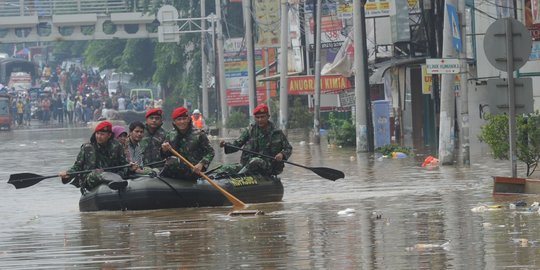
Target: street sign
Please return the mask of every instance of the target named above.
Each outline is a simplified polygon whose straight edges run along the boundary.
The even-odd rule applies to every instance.
[[[506,41],[507,37],[506,30],[506,22],[511,23],[512,35],[508,34],[508,38],[510,38],[513,49],[513,71],[523,66],[527,62],[531,52],[532,40],[530,33],[522,23],[512,18],[501,18],[490,25],[487,30],[484,39],[484,51],[489,62],[497,69],[503,71],[507,71],[507,52]]]
[[[489,100],[489,109],[492,114],[496,114],[509,113],[509,105],[507,88],[508,86],[508,81],[504,79],[489,79],[487,82],[487,88],[489,92],[488,98]],[[532,79],[530,78],[514,78],[514,84],[516,92],[515,99],[515,114],[526,114],[534,112],[533,102]]]
[[[457,10],[455,6],[450,4],[446,4],[448,15],[449,23],[452,35],[452,43],[457,52],[461,52],[462,51],[462,47],[461,32],[459,18]]]
[[[455,74],[459,73],[460,69],[460,59],[447,58],[445,59],[426,59],[426,69],[428,74]]]
[[[157,18],[160,23],[160,26],[158,26],[158,42],[173,42],[177,43],[180,39],[178,28],[176,21],[179,14],[176,8],[170,5],[164,5],[159,9],[157,14]]]

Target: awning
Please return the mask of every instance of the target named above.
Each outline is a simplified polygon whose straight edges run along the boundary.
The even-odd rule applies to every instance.
[[[384,84],[383,77],[384,79],[384,74],[389,68],[402,66],[412,64],[416,64],[425,63],[426,57],[416,57],[418,58],[395,59],[393,59],[379,63],[375,64],[376,68],[373,74],[369,78],[369,85],[376,84]]]

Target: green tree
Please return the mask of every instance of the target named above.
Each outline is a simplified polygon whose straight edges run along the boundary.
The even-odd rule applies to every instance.
[[[134,75],[132,80],[136,83],[150,82],[157,65],[154,61],[154,52],[157,42],[150,39],[133,39],[127,41],[120,59],[120,65],[118,69],[121,71],[132,72]]]
[[[526,176],[530,176],[536,168],[540,159],[540,113],[537,111],[526,116],[520,115],[516,116],[516,156],[518,160],[524,162],[527,168]],[[479,136],[480,141],[484,142],[490,146],[493,158],[506,160],[509,159],[509,152],[510,148],[509,141],[508,115],[502,114],[500,115],[488,115],[486,118],[487,122],[481,128],[481,132]]]
[[[126,45],[126,40],[114,39],[112,40],[102,40],[90,41],[84,53],[85,61],[88,64],[93,65],[98,67],[102,70],[107,69],[111,69],[120,68],[122,56]]]

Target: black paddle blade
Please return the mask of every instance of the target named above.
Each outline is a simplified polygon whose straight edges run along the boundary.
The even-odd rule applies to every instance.
[[[343,178],[345,177],[344,173],[341,171],[330,168],[322,167],[310,167],[309,169],[318,175],[324,178],[334,181],[338,179]]]
[[[233,153],[237,151],[239,151],[237,150],[241,148],[236,147],[233,145],[226,143],[224,146],[224,153],[227,154]]]
[[[48,177],[35,174],[31,173],[18,173],[16,174],[11,174],[8,183],[14,185],[16,189],[24,188],[32,186],[47,178],[50,178],[55,176],[50,176]]]

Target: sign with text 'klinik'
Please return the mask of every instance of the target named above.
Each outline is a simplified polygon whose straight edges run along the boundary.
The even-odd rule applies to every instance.
[[[427,73],[430,74],[455,74],[459,73],[460,69],[460,60],[458,59],[447,58],[445,59],[426,59],[426,65]]]

